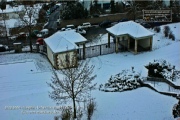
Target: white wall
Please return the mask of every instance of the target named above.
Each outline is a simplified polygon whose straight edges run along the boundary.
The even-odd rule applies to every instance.
[[[150,38],[144,38],[146,39],[142,39],[138,40],[138,45],[139,45],[144,48],[146,48],[150,47]]]
[[[77,62],[75,51],[68,51],[65,53],[61,53],[57,55],[57,65],[58,63],[57,67],[60,69],[65,68],[67,63],[68,63],[66,60],[66,55],[70,56],[69,57],[69,64],[67,64],[71,66],[69,67],[73,67],[75,64],[73,63],[72,62],[73,57],[75,59],[75,63]]]
[[[120,43],[125,46],[128,47],[128,42],[129,36],[127,35],[122,35],[124,36],[120,36],[119,39]]]
[[[48,45],[47,48],[47,54],[48,58],[53,66],[55,66],[54,60],[53,53],[49,47]]]

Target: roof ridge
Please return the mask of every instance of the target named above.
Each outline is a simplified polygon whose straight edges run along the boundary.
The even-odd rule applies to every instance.
[[[75,47],[76,47],[76,44],[73,43],[69,41],[69,40],[62,36],[61,32],[60,35],[59,33],[60,38],[62,38],[71,44]],[[63,43],[62,39],[60,39],[60,41],[55,50],[58,49],[58,45],[59,46],[62,40]],[[66,34],[65,33],[65,35],[66,35]],[[67,44],[67,46],[68,46],[68,45]]]

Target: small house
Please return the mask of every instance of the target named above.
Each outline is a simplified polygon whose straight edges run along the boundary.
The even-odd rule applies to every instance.
[[[86,46],[84,45],[87,40],[83,36],[78,33],[74,32],[76,31],[68,30],[70,31],[59,31],[55,33],[51,36],[45,39],[44,40],[44,41],[47,46],[47,56],[49,60],[54,67],[54,68],[59,69],[67,68],[69,67],[73,67],[77,66],[78,54],[78,46],[81,45]]]
[[[123,51],[125,50],[133,52],[135,54],[139,53],[137,52],[152,50],[153,37],[154,33],[150,32],[149,30],[145,28],[141,25],[133,21],[129,21],[125,22],[121,22],[111,27],[106,29],[108,32],[108,44],[110,41],[110,37],[111,35],[114,39],[115,44],[116,44],[115,48],[116,52]],[[110,47],[110,43],[109,46],[107,47]]]

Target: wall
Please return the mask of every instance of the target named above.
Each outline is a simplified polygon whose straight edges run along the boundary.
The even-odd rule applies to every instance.
[[[68,64],[70,66],[68,67],[73,67],[77,65],[77,60],[76,51],[74,50],[72,51],[67,51],[63,53],[59,53],[57,56],[57,67],[58,69],[62,69],[67,67]],[[67,62],[66,57],[66,55],[70,56],[68,58],[69,62]]]
[[[149,48],[150,46],[150,37],[148,38],[146,38],[138,40],[138,45],[139,45],[144,48]]]
[[[126,47],[128,47],[128,43],[129,35],[123,35],[119,37],[119,41],[120,39],[119,43]]]
[[[74,24],[75,26],[82,25],[82,23],[86,22],[90,22],[92,24],[98,24],[105,20],[117,21],[122,19],[123,18],[127,18],[126,13],[119,13],[115,14],[112,14],[104,16],[102,16],[95,18],[91,18],[81,19],[67,20],[62,20],[60,24],[61,29],[63,27],[64,27],[69,24]]]
[[[55,66],[54,61],[53,53],[52,52],[50,48],[49,47],[48,45],[47,47],[47,56],[52,65]]]

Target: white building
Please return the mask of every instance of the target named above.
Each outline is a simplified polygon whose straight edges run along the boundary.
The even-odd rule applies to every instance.
[[[88,40],[81,35],[80,34],[70,30],[68,31],[59,31],[55,33],[51,36],[45,39],[44,40],[47,46],[47,56],[53,67],[57,68],[55,69],[60,69],[69,67],[73,67],[77,66],[78,54],[78,45],[85,44],[85,42]]]

